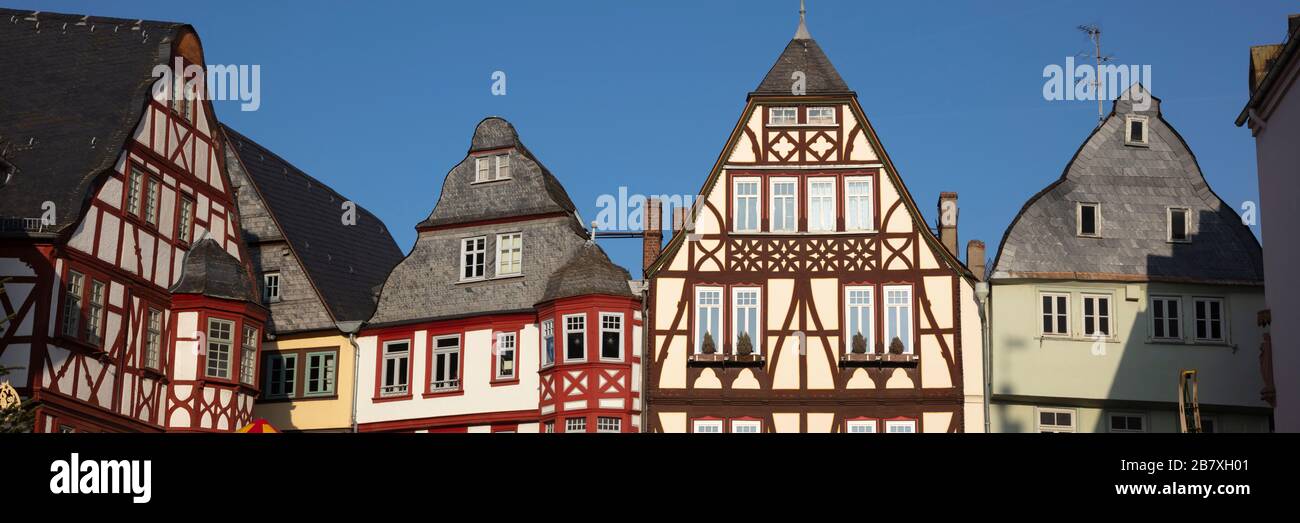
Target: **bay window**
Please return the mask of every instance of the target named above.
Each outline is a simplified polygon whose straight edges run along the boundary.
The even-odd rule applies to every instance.
[[[601,313],[600,317],[601,325],[601,359],[622,361],[623,333],[623,315],[615,313]]]
[[[208,326],[208,334],[206,356],[206,375],[213,378],[230,379],[230,360],[232,351],[234,322],[226,320],[214,319],[209,319]]]
[[[565,362],[586,361],[585,342],[585,322],[586,316],[582,314],[564,316],[565,336]]]
[[[554,324],[553,320],[548,319],[541,322],[541,330],[543,346],[542,365],[547,366],[553,365],[555,361],[555,345]]]
[[[256,377],[256,365],[258,338],[258,329],[246,326],[244,329],[241,348],[240,367],[240,379],[241,383],[252,385]]]

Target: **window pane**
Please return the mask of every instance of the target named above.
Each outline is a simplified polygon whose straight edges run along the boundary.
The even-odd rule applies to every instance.
[[[1080,218],[1081,222],[1080,226],[1081,234],[1088,235],[1095,235],[1097,230],[1096,227],[1096,206],[1085,205],[1080,207]]]

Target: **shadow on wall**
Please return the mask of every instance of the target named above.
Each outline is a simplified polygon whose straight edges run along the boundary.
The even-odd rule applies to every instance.
[[[1222,297],[1224,301],[1220,314],[1227,343],[1190,345],[1185,342],[1195,334],[1195,307],[1191,298],[1202,294],[1188,290],[1173,290],[1169,296],[1180,296],[1178,323],[1184,342],[1153,343],[1153,307],[1149,296],[1162,294],[1148,288],[1131,326],[1128,338],[1120,344],[1107,344],[1108,349],[1119,347],[1122,352],[1106,398],[1121,401],[1153,401],[1171,405],[1160,426],[1152,426],[1154,417],[1149,406],[1135,405],[1131,412],[1146,413],[1146,431],[1178,431],[1177,411],[1180,372],[1185,369],[1198,371],[1202,404],[1206,403],[1207,380],[1209,384],[1211,402],[1222,402],[1234,394],[1227,390],[1247,387],[1253,393],[1263,386],[1258,370],[1258,348],[1252,340],[1259,340],[1259,331],[1234,332],[1233,327],[1240,328],[1241,322],[1233,322],[1233,318],[1255,317],[1255,310],[1233,310],[1230,301],[1244,287],[1224,286],[1223,290],[1212,293],[1208,297]],[[1243,251],[1246,259],[1254,262],[1257,271],[1262,267],[1258,245],[1224,245],[1224,239],[1242,239],[1232,227],[1242,227],[1239,217],[1229,207],[1220,205],[1220,212],[1205,210],[1199,212],[1190,229],[1196,231],[1184,242],[1171,242],[1170,256],[1148,255],[1146,263],[1147,276],[1168,278],[1193,276],[1206,280],[1241,280]],[[1093,431],[1106,432],[1110,430],[1110,414],[1125,411],[1110,408],[1100,414]],[[1111,307],[1112,322],[1131,320],[1117,315],[1126,297],[1122,287]],[[1173,413],[1173,427],[1168,426],[1169,413]],[[1203,408],[1202,416],[1216,414]],[[1233,383],[1225,388],[1224,381]],[[1247,323],[1255,329],[1253,320]]]

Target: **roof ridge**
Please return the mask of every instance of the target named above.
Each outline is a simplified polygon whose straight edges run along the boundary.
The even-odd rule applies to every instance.
[[[183,22],[165,21],[160,20],[123,18],[45,11],[16,9],[0,7],[0,16],[9,15],[12,22],[25,19],[34,16],[37,21],[53,21],[97,23],[102,23],[108,25],[152,25],[179,26],[190,25]],[[23,15],[23,19],[14,19],[19,15]]]

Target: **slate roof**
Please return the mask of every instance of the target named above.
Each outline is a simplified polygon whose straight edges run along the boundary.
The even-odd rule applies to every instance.
[[[993,279],[1033,278],[1126,281],[1157,281],[1262,285],[1262,247],[1234,210],[1220,199],[1207,184],[1194,155],[1179,134],[1161,117],[1160,100],[1152,96],[1150,107],[1142,111],[1128,98],[1115,101],[1112,112],[1082,145],[1059,179],[1029,200],[1006,231],[993,271]],[[1080,203],[1100,203],[1101,239],[1077,236],[1076,207]],[[1191,243],[1167,242],[1167,214],[1170,207],[1190,209]],[[1149,147],[1125,145],[1125,126],[1128,115],[1148,116]],[[1149,94],[1139,85],[1136,92]]]
[[[815,40],[811,37],[801,16],[801,20],[795,36],[788,44],[753,94],[760,95],[792,95],[792,88],[795,82],[793,76],[796,71],[805,73],[805,95],[854,95],[853,91],[849,88]]]
[[[417,225],[418,228],[446,226],[485,220],[561,212],[574,214],[576,207],[559,182],[521,142],[513,125],[501,117],[490,117],[481,121],[476,128],[467,159],[457,166],[444,182],[437,205],[426,220]],[[475,184],[475,153],[511,147],[511,181]]]
[[[182,273],[176,284],[171,287],[170,292],[174,294],[195,294],[217,298],[257,303],[257,296],[252,286],[252,281],[243,263],[232,256],[209,236],[196,243],[186,254],[182,266]]]
[[[142,21],[5,9],[0,8],[0,121],[0,153],[14,169],[7,181],[0,171],[0,218],[41,218],[43,202],[54,202],[56,224],[43,228],[43,233],[58,233],[77,221],[89,204],[101,176],[110,173],[141,116],[149,98],[154,65],[169,62],[172,42],[187,25],[167,22]],[[0,235],[27,235],[9,225]]]
[[[628,272],[612,264],[598,246],[587,244],[588,235],[558,180],[545,169],[520,142],[514,127],[502,118],[486,118],[476,127],[469,154],[446,175],[442,192],[428,220],[422,221],[419,236],[409,255],[393,269],[384,285],[370,326],[381,326],[469,317],[478,315],[533,312],[538,302],[590,293],[631,297]],[[474,152],[512,147],[512,177],[506,180],[475,184]],[[498,234],[522,234],[522,275],[496,275]],[[484,280],[461,281],[461,241],[479,237],[485,238]],[[503,221],[499,218],[530,216],[529,218]],[[543,211],[556,214],[538,216]]]
[[[373,315],[377,290],[403,255],[381,220],[360,206],[356,207],[355,225],[343,225],[343,202],[349,200],[256,142],[227,126],[222,126],[232,148],[280,232],[280,239],[287,241],[336,322],[363,321]],[[247,238],[252,243],[259,238]]]
[[[563,267],[551,275],[540,302],[585,295],[604,295],[628,297],[634,297],[628,283],[631,279],[629,272],[623,268],[614,264],[600,247],[591,241],[577,249]]]

